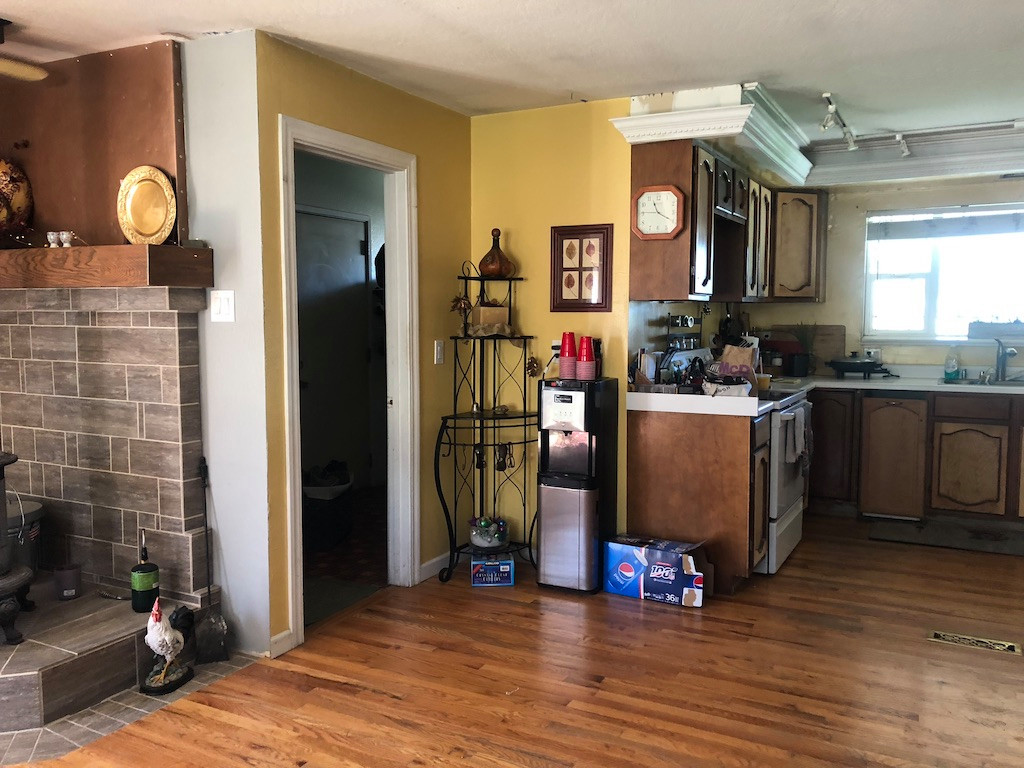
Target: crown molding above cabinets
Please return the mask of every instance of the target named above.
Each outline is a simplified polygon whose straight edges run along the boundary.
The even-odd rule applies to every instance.
[[[808,138],[758,83],[750,83],[689,91],[634,97],[631,101],[631,116],[611,121],[631,145],[682,139],[712,140],[722,145],[725,150],[747,162],[752,169],[771,176],[782,185],[803,185],[812,165],[799,149],[808,143]]]
[[[806,183],[816,186],[830,186],[882,181],[896,181],[937,177],[989,175],[1024,172],[1024,125],[1018,122],[1001,123],[942,130],[902,134],[910,154],[902,157],[900,145],[890,136],[857,138],[858,150],[850,152],[845,142],[816,143],[806,150],[813,164]]]

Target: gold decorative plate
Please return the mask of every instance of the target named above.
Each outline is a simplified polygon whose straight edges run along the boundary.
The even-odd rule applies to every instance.
[[[132,169],[121,182],[117,202],[117,214],[120,228],[131,244],[161,244],[167,239],[173,228],[176,217],[176,201],[173,188],[167,176],[156,167],[145,165]]]

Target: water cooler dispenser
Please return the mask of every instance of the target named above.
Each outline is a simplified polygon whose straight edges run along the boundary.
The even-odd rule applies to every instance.
[[[599,590],[602,582],[602,541],[616,534],[618,385],[617,379],[603,378],[592,381],[560,379],[540,381],[539,387],[538,558],[538,580],[539,584],[587,591]]]

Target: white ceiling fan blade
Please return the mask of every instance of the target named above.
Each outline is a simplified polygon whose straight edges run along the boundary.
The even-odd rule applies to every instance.
[[[0,75],[5,76],[24,81],[39,81],[44,79],[48,76],[48,72],[44,68],[24,62],[13,59],[0,57]]]

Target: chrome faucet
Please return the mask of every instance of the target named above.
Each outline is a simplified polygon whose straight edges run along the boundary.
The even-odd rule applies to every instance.
[[[1018,354],[1016,348],[1008,347],[1000,340],[995,338],[997,345],[997,351],[994,381],[999,382],[1006,381],[1007,377],[1007,364],[1009,358],[1014,357]]]

